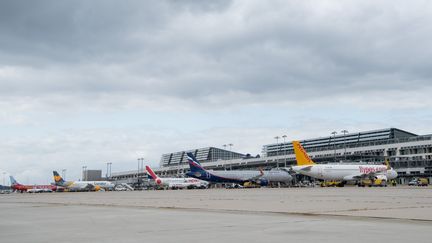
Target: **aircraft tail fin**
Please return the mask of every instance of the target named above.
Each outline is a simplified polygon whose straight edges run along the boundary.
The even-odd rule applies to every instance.
[[[387,166],[387,170],[390,170],[391,168],[390,163],[388,158],[385,158],[385,165]]]
[[[157,180],[158,177],[154,172],[149,166],[146,166],[146,169],[147,171],[154,180]]]
[[[198,161],[193,154],[189,152],[190,153],[187,153],[188,160],[191,172],[200,172],[205,171],[205,170]]]
[[[17,182],[13,176],[10,176],[10,179],[11,185],[19,185],[21,184]]]
[[[56,185],[63,185],[65,182],[62,177],[61,177],[57,171],[53,171],[54,180]]]
[[[304,165],[311,165],[315,164],[301,145],[299,141],[292,141],[293,145],[297,163],[297,165],[301,166]]]

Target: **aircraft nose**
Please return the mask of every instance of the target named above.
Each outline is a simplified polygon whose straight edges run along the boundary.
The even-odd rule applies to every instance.
[[[389,175],[390,178],[392,179],[397,178],[398,174],[394,169],[392,169],[388,172],[390,172]]]

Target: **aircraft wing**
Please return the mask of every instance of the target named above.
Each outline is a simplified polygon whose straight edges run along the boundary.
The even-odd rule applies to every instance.
[[[356,180],[371,179],[375,179],[377,175],[382,174],[384,173],[380,172],[372,172],[370,173],[360,173],[344,177],[344,180]]]
[[[261,178],[264,174],[263,170],[260,168],[260,174],[259,174],[255,176],[242,178],[242,180],[247,181],[255,181]]]
[[[86,184],[84,188],[86,189],[93,190],[95,189],[95,185],[89,183],[87,184]]]
[[[72,183],[67,186],[67,188],[74,190],[92,190],[94,189],[94,185],[93,185],[89,183],[78,183],[74,182],[76,183]]]
[[[313,166],[307,166],[300,169],[303,171],[310,171],[312,167]]]

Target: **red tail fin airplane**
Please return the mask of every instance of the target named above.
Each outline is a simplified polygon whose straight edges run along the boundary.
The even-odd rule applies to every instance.
[[[57,190],[57,186],[53,185],[24,185],[19,183],[15,180],[13,176],[10,176],[11,186],[12,190],[16,191],[25,192],[50,192],[55,191]]]

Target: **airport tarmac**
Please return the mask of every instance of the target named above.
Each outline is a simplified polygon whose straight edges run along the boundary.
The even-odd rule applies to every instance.
[[[54,240],[65,242],[135,242],[139,241],[172,242],[197,241],[216,242],[226,241],[259,242],[315,242],[319,241],[338,242],[390,241],[395,242],[432,242],[432,189],[403,187],[369,188],[347,187],[343,188],[326,188],[236,189],[229,190],[225,189],[166,191],[104,192],[35,194],[9,194],[0,196],[0,242],[46,242]]]

